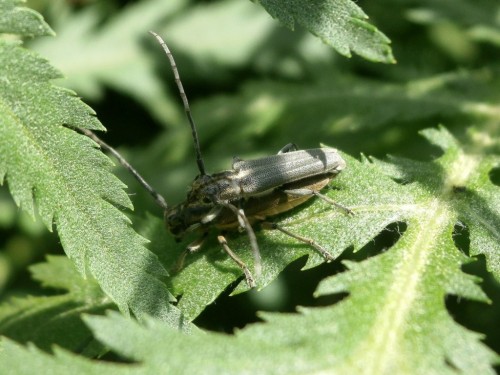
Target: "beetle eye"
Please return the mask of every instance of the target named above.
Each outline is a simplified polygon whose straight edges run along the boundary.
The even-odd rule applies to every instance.
[[[212,202],[212,200],[208,197],[203,197],[202,202],[205,204],[211,204]]]

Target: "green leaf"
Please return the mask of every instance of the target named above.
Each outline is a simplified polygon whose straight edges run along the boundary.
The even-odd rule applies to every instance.
[[[453,192],[450,202],[457,213],[459,222],[468,227],[470,231],[470,256],[476,256],[481,254],[486,257],[488,269],[500,281],[500,233],[496,228],[500,218],[500,202],[499,187],[493,184],[490,178],[491,171],[500,166],[500,157],[494,154],[490,155],[484,153],[484,149],[472,146],[464,148],[444,128],[423,130],[422,134],[432,143],[446,150],[446,154],[436,163],[447,173],[441,185],[442,191],[449,194]],[[403,178],[418,178],[431,180],[432,174],[422,175],[417,169],[417,165],[412,166],[404,163],[408,171]]]
[[[245,66],[271,36],[277,24],[271,19],[259,8],[249,2],[225,0],[208,3],[199,3],[179,14],[164,26],[161,32],[168,44],[175,47],[176,55],[186,54],[185,63],[181,66],[183,75],[188,80],[192,80],[193,76],[202,76],[206,79],[212,79],[214,74],[218,78],[229,75],[228,68]],[[213,28],[214,24],[224,25],[224,28]],[[191,65],[195,65],[195,69],[186,70]],[[230,28],[235,31],[231,33],[225,32]]]
[[[444,304],[445,297],[449,294],[485,302],[487,298],[476,283],[478,279],[463,272],[460,268],[470,260],[453,244],[453,229],[463,211],[474,210],[474,201],[460,196],[464,191],[455,189],[458,183],[469,191],[498,189],[484,180],[475,178],[487,168],[443,129],[425,131],[426,137],[443,149],[445,154],[431,162],[420,162],[404,159],[395,159],[390,163],[348,160],[351,174],[342,174],[337,181],[340,189],[329,196],[343,199],[357,214],[353,217],[340,216],[335,211],[318,203],[310,206],[282,221],[283,225],[297,233],[313,233],[317,241],[339,251],[350,244],[356,252],[377,233],[391,222],[407,222],[407,228],[395,245],[380,254],[359,262],[345,262],[347,270],[322,282],[316,294],[323,296],[339,293],[349,293],[340,303],[320,308],[303,308],[294,314],[260,314],[266,322],[252,325],[231,336],[221,334],[196,332],[188,336],[155,320],[146,319],[143,326],[111,312],[108,317],[87,317],[86,322],[98,340],[124,358],[138,363],[124,370],[113,364],[109,372],[132,371],[136,373],[194,373],[203,366],[203,373],[310,373],[323,372],[341,374],[361,373],[366,368],[373,374],[393,372],[400,374],[440,374],[467,373],[494,374],[492,366],[499,358],[480,342],[481,336],[460,326],[451,318]],[[278,233],[270,232],[258,239],[275,242],[272,254],[265,243],[262,247],[263,263],[267,269],[277,267],[278,259],[287,257],[296,250],[286,244],[287,251],[277,254],[275,245],[278,241],[289,244],[290,240]],[[43,363],[44,368],[54,370],[69,363],[79,368],[91,366],[90,362],[82,362],[61,351],[49,357],[32,350],[34,361]],[[25,349],[4,340],[1,360],[14,369],[22,369],[19,360],[26,353]],[[497,195],[487,197],[493,215],[498,215]],[[491,226],[487,215],[480,226],[488,230]],[[273,270],[264,272],[263,278],[269,277]],[[490,231],[487,236],[494,238],[495,232]],[[94,372],[101,364],[92,364]],[[206,289],[199,289],[198,295],[204,294]],[[494,251],[498,256],[498,240]],[[192,300],[197,297],[183,295]]]
[[[443,199],[466,199],[465,194],[448,197],[454,186],[446,186],[446,194],[442,193],[441,183],[447,181],[446,172],[455,173],[455,165],[441,167],[442,172],[432,189],[420,185],[436,174],[435,166],[442,162],[438,159],[435,163],[421,163],[420,171],[431,171],[410,179],[405,176],[397,178],[404,181],[417,180],[416,183],[401,185],[384,176],[380,161],[375,166],[364,159],[360,162],[344,154],[348,167],[330,184],[334,190],[327,193],[330,198],[350,208],[356,213],[355,217],[349,217],[321,201],[301,207],[276,219],[281,224],[294,233],[311,238],[328,249],[335,257],[351,246],[356,250],[360,249],[392,223],[411,220],[419,226],[423,219],[420,215],[428,215],[436,199],[438,203]],[[189,320],[193,319],[225,289],[227,285],[241,277],[241,269],[225,255],[212,237],[199,253],[187,256],[183,269],[172,277],[172,290],[175,295],[183,295],[178,305]],[[480,225],[476,224],[477,220],[465,220],[465,216],[480,212],[484,205],[477,202],[469,209],[462,212],[463,202],[441,218],[445,226],[437,229],[440,234],[449,234],[449,226],[453,227],[459,221],[471,226],[471,246],[476,243],[478,247],[471,247],[471,254],[487,253],[490,268],[498,277],[498,235],[493,229],[499,211],[498,202],[495,197],[497,189],[485,178],[494,166],[494,159],[486,158],[478,165],[478,169],[464,175],[472,180],[460,181],[460,185],[472,184],[491,210],[487,220],[483,218]],[[259,289],[266,286],[291,262],[305,255],[309,256],[306,268],[322,263],[322,257],[306,246],[278,232],[272,231],[259,231],[257,235],[262,257],[264,271],[258,282]],[[152,248],[168,269],[176,269],[176,265],[190,239],[178,245],[164,230],[161,220],[149,219],[147,224],[143,225],[142,233],[152,240]],[[237,236],[229,236],[229,246],[249,265],[254,264],[246,234]],[[246,286],[241,285],[237,291],[246,290]],[[475,168],[476,164],[470,162],[470,168]],[[478,156],[470,155],[472,161]],[[439,241],[432,244],[438,245]]]
[[[54,34],[49,25],[47,25],[40,14],[28,8],[23,7],[19,5],[26,2],[22,0],[0,0],[0,33],[6,33],[17,34],[25,36],[31,36],[54,35]]]
[[[17,205],[33,215],[35,202],[42,221],[51,230],[55,226],[67,254],[84,277],[93,277],[125,314],[131,310],[139,317],[146,314],[162,317],[178,327],[179,314],[168,302],[173,300],[162,280],[166,272],[155,256],[144,247],[146,240],[135,233],[129,226],[129,219],[115,206],[132,207],[121,182],[108,171],[112,163],[98,150],[90,139],[63,125],[68,125],[75,128],[104,129],[95,117],[91,109],[84,104],[70,91],[53,86],[50,80],[60,77],[60,73],[37,55],[22,48],[19,42],[0,41],[0,160],[0,184],[6,181]]]
[[[152,46],[154,41],[147,33],[148,27],[152,27],[161,20],[179,11],[186,2],[179,0],[166,2],[159,0],[148,0],[131,5],[100,26],[101,18],[99,7],[89,7],[80,12],[71,13],[57,24],[58,38],[39,40],[32,44],[32,48],[47,58],[67,77],[61,84],[74,90],[85,97],[95,100],[102,96],[105,87],[110,87],[118,91],[126,93],[146,107],[153,116],[166,123],[178,123],[182,119],[176,100],[169,96],[162,86],[161,79],[156,76],[154,69],[158,60],[152,58],[143,45],[145,39],[150,40]]]
[[[440,201],[440,206],[435,208],[447,209],[449,222],[467,226],[470,231],[470,255],[475,256],[481,254],[485,255],[488,268],[496,278],[500,281],[500,233],[496,229],[500,214],[500,203],[499,188],[491,182],[489,174],[500,165],[500,158],[496,154],[488,155],[484,153],[484,148],[479,148],[473,144],[462,145],[442,126],[439,130],[428,129],[421,132],[430,142],[446,151],[444,155],[435,161],[432,166],[425,168],[427,163],[417,162],[405,159],[391,158],[391,164],[376,161],[383,172],[401,181],[416,181],[421,184],[423,189],[430,189]],[[433,244],[439,244],[439,239],[435,238]],[[422,218],[417,217],[417,222],[422,223]]]
[[[122,375],[133,373],[128,369],[118,365],[102,363],[87,360],[83,357],[79,357],[68,353],[57,348],[54,351],[58,357],[55,358],[41,351],[32,345],[27,348],[3,337],[0,341],[0,358],[2,358],[2,372],[6,375],[11,375],[34,374],[67,375],[70,371],[76,373],[91,375],[93,374],[100,375],[108,373],[119,373],[115,371],[121,371]]]
[[[498,69],[484,69],[479,71],[446,73],[409,81],[405,83],[383,83],[353,76],[324,74],[318,82],[295,83],[271,81],[247,82],[238,94],[214,96],[193,106],[193,112],[203,114],[198,121],[203,149],[226,150],[226,154],[243,157],[245,153],[260,150],[274,152],[288,142],[296,142],[301,148],[317,147],[320,133],[322,142],[341,146],[344,151],[354,153],[364,149],[367,154],[384,155],[388,152],[404,152],[413,151],[415,155],[420,155],[425,145],[414,136],[421,124],[435,123],[437,117],[451,127],[464,126],[477,122],[490,124],[495,135],[495,125],[500,119],[500,108],[495,98],[500,95],[500,77]],[[227,162],[218,168],[227,168]],[[217,136],[223,133],[224,137]]]
[[[66,291],[66,293],[52,296],[13,298],[7,303],[0,305],[0,334],[23,343],[30,341],[45,350],[50,350],[56,344],[67,349],[77,351],[88,356],[96,356],[104,349],[94,340],[92,335],[80,318],[83,312],[97,314],[116,307],[111,300],[101,290],[96,281],[91,278],[83,279],[69,259],[61,256],[49,256],[46,263],[39,264],[31,267],[32,276],[42,283],[45,287],[56,288]]]
[[[436,25],[448,23],[456,25],[463,29],[465,36],[474,40],[488,42],[500,47],[500,38],[499,23],[497,15],[498,7],[498,2],[495,0],[479,0],[474,2],[470,2],[466,0],[446,1],[439,1],[419,0],[412,3],[412,9],[408,11],[410,19],[420,23]]]
[[[462,373],[494,374],[492,364],[499,358],[480,342],[481,336],[458,325],[447,312],[444,301],[447,294],[487,302],[487,298],[476,283],[478,279],[462,272],[461,266],[471,260],[456,248],[452,236],[453,228],[461,214],[470,207],[477,212],[473,199],[459,196],[464,192],[456,190],[457,182],[468,191],[499,189],[476,177],[488,166],[496,165],[489,160],[484,161],[467,152],[445,129],[425,131],[426,137],[444,149],[444,155],[431,162],[394,159],[391,164],[348,161],[356,173],[343,180],[350,187],[339,190],[335,196],[343,196],[356,213],[356,217],[337,217],[331,210],[312,205],[283,222],[288,228],[300,233],[304,228],[303,222],[311,220],[311,208],[315,206],[314,218],[324,224],[311,229],[319,242],[332,237],[344,247],[351,242],[357,251],[375,232],[380,231],[382,222],[406,221],[408,227],[396,244],[380,254],[360,262],[346,261],[347,270],[322,282],[317,292],[321,296],[347,292],[349,296],[335,305],[319,308],[301,308],[298,314],[260,314],[266,322],[252,325],[231,336],[212,333],[184,335],[157,321],[147,319],[144,326],[113,313],[105,317],[86,317],[86,322],[98,340],[124,358],[139,362],[127,370],[150,373],[155,372],[194,373],[203,366],[203,373],[249,373],[307,373],[324,372],[342,374],[360,373],[369,367],[371,373],[425,374]],[[13,366],[26,350],[6,342],[2,360]],[[47,360],[50,369],[64,364],[67,358],[59,353],[53,359],[37,354],[37,360]],[[498,199],[490,195],[487,205],[494,215],[498,215]],[[263,264],[273,267],[275,260],[263,247]],[[478,225],[486,229],[488,238],[496,235],[487,219]],[[266,238],[276,241],[281,235],[269,234]],[[498,240],[494,251],[498,256]],[[384,175],[391,174],[397,182]],[[352,184],[357,177],[358,185]],[[303,219],[304,211],[309,218]]]
[[[180,3],[140,0],[123,7],[96,2],[101,12],[63,1],[45,3],[58,13],[47,16],[66,43],[58,45],[66,62],[88,53],[88,62],[106,63],[112,51],[123,57],[120,46],[132,47],[131,62],[161,83],[175,84],[159,76],[159,66],[172,77],[160,47],[145,33],[150,27],[160,32],[173,49],[197,121],[207,168],[212,172],[229,168],[233,154],[244,159],[272,154],[290,141],[304,148],[317,147],[320,142],[340,148],[349,166],[331,183],[333,190],[323,193],[357,212],[353,218],[317,199],[273,219],[292,231],[310,237],[344,260],[317,267],[323,260],[313,249],[277,232],[256,230],[263,257],[264,274],[257,280],[263,289],[285,268],[289,268],[263,294],[256,290],[230,299],[226,293],[247,291],[239,268],[223,253],[212,232],[204,249],[186,258],[184,268],[168,276],[191,237],[179,244],[165,231],[160,210],[137,223],[160,262],[143,248],[144,241],[127,229],[127,220],[114,207],[129,204],[118,182],[108,174],[110,163],[94,149],[95,145],[66,127],[75,107],[82,111],[71,121],[100,126],[70,91],[60,91],[64,99],[54,101],[52,81],[39,75],[40,59],[26,51],[14,55],[16,68],[5,64],[4,41],[0,58],[0,174],[8,155],[9,162],[0,196],[11,186],[11,174],[30,185],[15,184],[16,201],[33,213],[42,201],[42,221],[60,231],[66,251],[83,264],[86,279],[77,279],[81,270],[56,257],[33,271],[43,285],[64,291],[42,290],[28,280],[23,267],[44,251],[60,252],[53,236],[27,236],[15,216],[16,208],[0,209],[0,221],[8,225],[0,230],[0,284],[7,286],[0,296],[22,296],[0,305],[0,326],[9,337],[0,340],[0,371],[13,374],[122,373],[314,373],[491,374],[498,358],[497,308],[499,263],[498,233],[499,205],[499,86],[495,44],[479,42],[472,33],[483,27],[495,39],[495,3],[482,1],[475,7],[466,2],[385,1],[362,4],[373,25],[390,35],[399,65],[368,64],[361,59],[345,60],[303,28],[293,34],[248,2]],[[122,95],[112,95],[98,112],[121,128],[108,138],[159,191],[164,192],[170,205],[185,198],[185,190],[196,173],[190,134],[184,120],[162,132],[151,132],[143,111],[128,105]],[[103,64],[78,82],[89,91],[110,87],[126,94],[146,90],[133,68],[110,70]],[[178,311],[163,304],[171,298],[164,285],[178,298],[177,307],[208,329],[236,330],[234,336],[194,331],[189,337],[178,331]],[[253,261],[246,234],[227,233],[229,245],[252,269]],[[136,216],[142,217],[155,203],[131,183]],[[106,305],[114,309],[113,300],[122,306],[124,316],[87,317],[88,328],[81,325],[80,312],[102,313]],[[15,113],[32,141],[17,148],[20,135],[10,130],[8,113]],[[432,12],[428,27],[408,22],[418,8]],[[68,210],[81,211],[85,205],[94,214],[93,221],[75,212],[69,226],[60,228]],[[287,301],[279,307],[261,304],[264,294],[283,287],[276,300]],[[113,351],[91,362],[80,355],[94,356],[103,346]],[[442,129],[425,130],[426,142],[417,132],[444,122],[453,135]],[[33,158],[32,143],[52,159]],[[263,313],[258,324],[255,310],[291,311],[295,313]],[[34,341],[38,348],[26,348],[10,340]],[[301,23],[289,10],[288,3],[283,8],[294,26]],[[104,247],[89,238],[110,234]],[[176,10],[160,21],[156,15],[173,6]],[[156,64],[140,62],[150,50]],[[385,159],[352,158],[361,152]],[[310,288],[322,279],[314,301]],[[48,165],[67,179],[54,179]],[[125,316],[130,311],[141,318],[138,323]],[[302,274],[296,267],[301,264],[312,268]],[[408,158],[383,158],[387,152]],[[177,99],[168,104],[180,112]],[[99,61],[98,48],[108,58]],[[24,55],[32,57],[33,63],[24,63]],[[73,105],[63,106],[67,98],[74,100]],[[364,14],[354,21],[366,22]]]
[[[320,37],[324,42],[333,47],[342,55],[350,57],[352,51],[369,60],[378,62],[391,63],[395,62],[392,52],[389,46],[390,40],[374,26],[366,22],[368,16],[352,0],[340,0],[302,1],[296,0],[292,1],[280,0],[253,0],[263,6],[271,16],[278,19],[288,28],[294,29],[295,22],[302,25],[312,33]]]
[[[317,38],[304,30],[293,32],[283,28],[258,7],[250,2],[226,0],[196,3],[180,12],[159,30],[160,35],[164,36],[176,59],[184,82],[188,85],[199,81],[214,84],[229,83],[233,80],[239,83],[238,72],[243,69],[257,72],[261,75],[265,74],[296,79],[302,79],[310,73],[321,73],[330,64],[332,53],[329,47],[318,42]],[[215,23],[225,27],[212,27]],[[322,70],[318,69],[318,62],[322,64]]]

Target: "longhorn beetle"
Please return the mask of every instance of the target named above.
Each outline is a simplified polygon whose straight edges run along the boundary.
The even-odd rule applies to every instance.
[[[150,31],[163,48],[169,60],[191,129],[199,174],[194,180],[189,190],[185,201],[177,205],[170,207],[162,195],[155,191],[133,167],[114,149],[88,130],[80,130],[95,141],[101,148],[107,150],[127,169],[152,196],[158,205],[163,209],[166,227],[178,239],[190,232],[200,232],[200,237],[188,246],[181,259],[181,263],[185,255],[197,251],[202,245],[210,228],[215,227],[221,231],[217,239],[224,250],[243,271],[249,288],[257,286],[254,277],[247,266],[230,248],[222,232],[229,230],[239,229],[247,232],[254,258],[254,271],[257,278],[261,272],[261,262],[259,248],[252,225],[258,223],[265,229],[275,229],[313,247],[328,261],[333,259],[332,255],[324,248],[313,240],[293,233],[275,223],[269,222],[266,218],[290,210],[315,196],[352,214],[352,211],[338,204],[319,192],[339,173],[345,168],[346,164],[336,149],[326,147],[299,151],[294,144],[288,144],[275,155],[252,160],[233,159],[232,169],[212,174],[207,174],[201,152],[196,128],[185,92],[173,57],[167,45],[159,35]]]

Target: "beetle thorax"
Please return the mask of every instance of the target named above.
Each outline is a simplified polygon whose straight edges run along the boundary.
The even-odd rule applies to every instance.
[[[211,175],[205,175],[199,176],[194,180],[188,193],[187,200],[189,202],[203,202],[207,203],[211,202],[215,204],[218,202],[228,202],[240,198],[241,190],[240,185],[237,178],[235,178],[237,173],[232,170],[229,170]]]

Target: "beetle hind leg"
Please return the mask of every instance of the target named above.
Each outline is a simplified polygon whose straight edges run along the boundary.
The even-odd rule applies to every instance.
[[[347,207],[333,200],[327,196],[317,191],[311,189],[303,188],[298,189],[284,190],[283,192],[290,195],[301,196],[315,196],[332,205],[342,210],[348,215],[354,216],[354,212]]]
[[[291,237],[312,247],[317,251],[324,257],[327,262],[334,260],[334,258],[331,253],[312,239],[293,233],[277,224],[272,222],[265,221],[261,223],[262,229],[273,230],[277,230]]]

